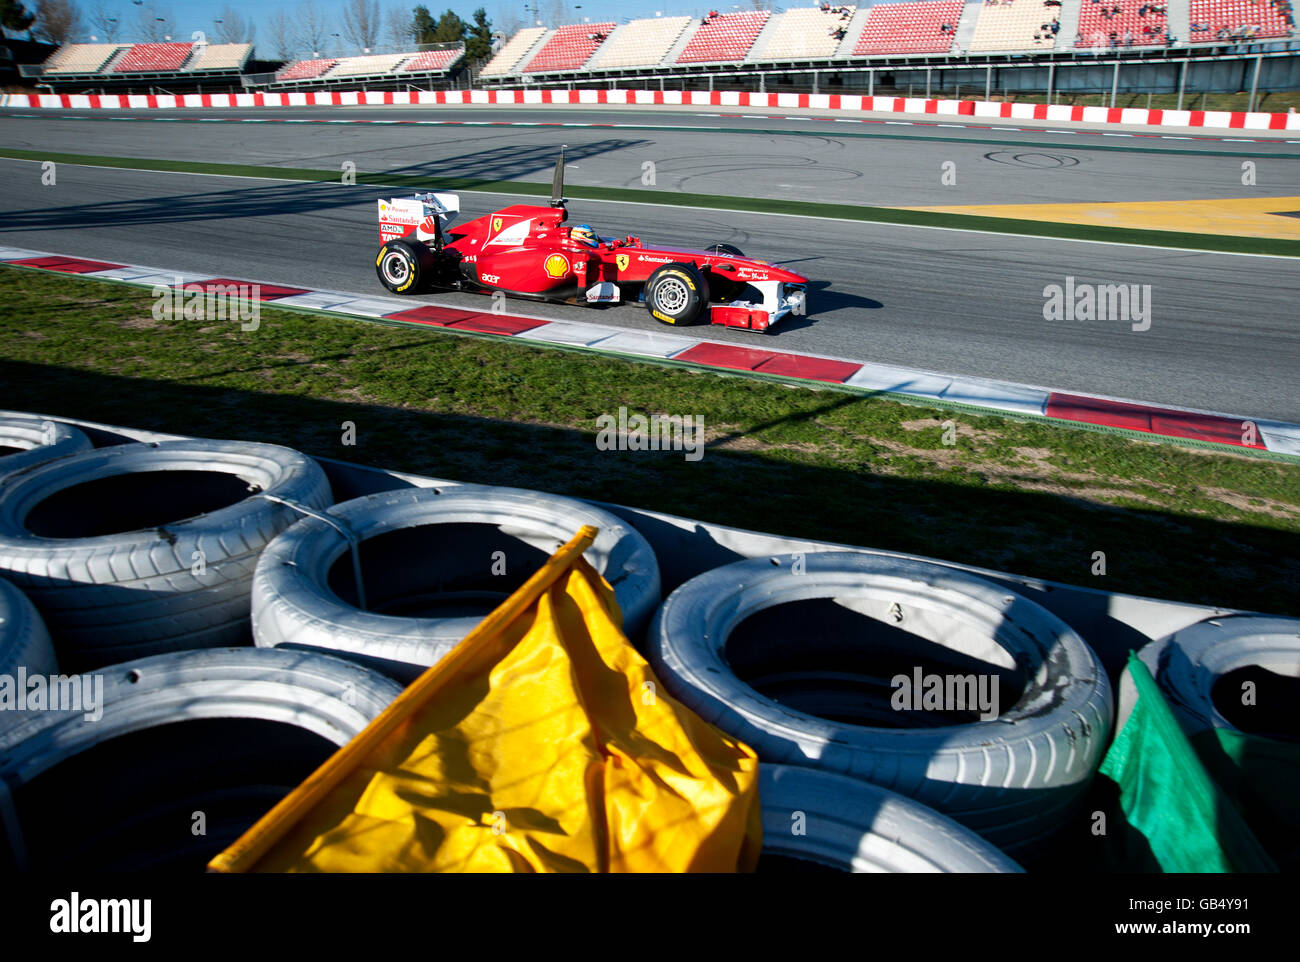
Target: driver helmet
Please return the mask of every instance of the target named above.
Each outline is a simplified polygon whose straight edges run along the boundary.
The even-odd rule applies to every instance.
[[[575,242],[583,244],[590,247],[597,247],[599,244],[599,239],[593,228],[585,223],[572,228],[570,232],[570,238]]]

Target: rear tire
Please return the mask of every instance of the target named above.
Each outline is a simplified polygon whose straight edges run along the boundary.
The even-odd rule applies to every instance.
[[[683,326],[697,323],[707,309],[710,297],[708,282],[703,273],[692,264],[684,263],[671,263],[659,267],[650,275],[645,288],[645,302],[648,311],[655,319],[670,325]]]
[[[382,284],[391,292],[397,294],[411,294],[420,292],[428,283],[434,272],[435,259],[432,251],[422,242],[405,238],[397,238],[384,243],[376,257],[376,272]]]

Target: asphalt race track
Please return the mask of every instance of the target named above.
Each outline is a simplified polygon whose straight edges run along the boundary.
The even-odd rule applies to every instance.
[[[1199,199],[1243,196],[1241,160],[1254,160],[1257,168],[1250,196],[1300,196],[1300,138],[1260,137],[1241,131],[1185,137],[1177,134],[1137,136],[1111,131],[965,127],[941,121],[846,123],[824,118],[778,120],[638,111],[367,107],[190,111],[70,111],[59,119],[0,112],[3,146],[120,156],[337,169],[347,160],[365,170],[548,183],[559,144],[569,144],[571,183],[588,186],[644,188],[644,162],[655,162],[655,189],[888,206]],[[953,163],[956,184],[941,184],[944,162]],[[447,126],[424,126],[433,119]]]
[[[1300,263],[1284,258],[1205,253],[736,212],[671,208],[673,190],[902,206],[1300,195],[1300,145],[1244,138],[1116,138],[1099,133],[843,124],[640,112],[564,111],[564,123],[641,124],[640,128],[524,126],[558,119],[555,110],[322,109],[201,112],[201,116],[289,120],[399,120],[510,121],[489,126],[331,123],[237,123],[179,120],[0,116],[0,145],[36,150],[332,169],[351,159],[360,170],[547,182],[558,144],[570,144],[569,184],[642,187],[643,162],[653,159],[663,206],[573,200],[572,222],[590,222],[604,234],[637,234],[647,243],[729,243],[813,277],[809,317],[786,320],[773,336],[709,328],[708,337],[1267,418],[1300,422]],[[375,187],[59,165],[56,187],[41,187],[39,163],[0,159],[0,244],[94,258],[368,294],[385,294],[374,275]],[[1043,290],[1069,276],[1081,283],[1151,285],[1151,329],[1135,333],[1128,321],[1045,321]],[[660,330],[641,307],[589,308],[516,302],[521,312]],[[518,196],[463,193],[466,218],[521,200]],[[412,299],[487,307],[484,297],[441,294]],[[1257,164],[1257,186],[1242,186],[1241,163],[1248,158]],[[940,186],[940,164],[956,164],[957,185]]]

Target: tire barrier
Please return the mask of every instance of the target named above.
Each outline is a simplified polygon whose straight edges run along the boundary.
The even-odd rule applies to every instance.
[[[597,526],[599,534],[585,556],[613,587],[630,638],[642,630],[660,600],[659,570],[652,548],[641,534],[607,511],[572,499],[512,488],[465,485],[445,488],[411,488],[365,496],[330,508],[327,521],[306,518],[278,537],[264,553],[254,575],[252,604],[254,641],[262,647],[284,646],[323,651],[358,660],[407,682],[442,657],[585,523]],[[358,542],[362,591],[358,593],[350,540]]]
[[[70,425],[49,419],[12,412],[0,412],[0,482],[6,477],[37,464],[55,460],[90,449],[92,445],[88,437],[80,430]]]
[[[321,509],[332,501],[328,482],[321,468],[307,456],[278,445],[198,439],[123,445],[88,451],[26,470],[0,486],[0,572],[24,591],[44,616],[63,669],[77,671],[180,648],[246,644],[249,640],[249,588],[258,556],[269,541],[299,517],[293,509],[260,494]]]
[[[1012,855],[1050,836],[1062,826],[1089,785],[1109,739],[1113,716],[1110,685],[1097,656],[1068,625],[1040,606],[991,582],[938,564],[857,552],[831,551],[745,560],[708,571],[681,586],[663,603],[647,634],[649,660],[668,691],[707,720],[751,746],[765,762],[804,766],[851,775],[911,797],[956,819]],[[986,719],[976,718],[969,698],[979,689],[995,694],[1009,687],[1011,692]],[[939,696],[964,688],[960,704],[926,703],[937,680]]]
[[[761,764],[760,769],[760,797],[762,805],[763,851],[758,871],[811,866],[848,872],[1020,873],[1022,868],[977,834],[916,801],[858,779],[819,770],[776,764]]]
[[[1300,619],[1253,615],[1237,615],[1209,618],[1144,646],[1138,654],[1157,682],[1185,731],[1190,735],[1216,728],[1240,729],[1245,720],[1251,720],[1250,729],[1263,728],[1265,734],[1279,723],[1289,728],[1291,738],[1300,735],[1294,720],[1294,702],[1288,692],[1283,709],[1276,708],[1278,698],[1259,697],[1257,712],[1232,710],[1227,714],[1216,705],[1216,688],[1231,675],[1246,679],[1259,669],[1292,679],[1300,677]],[[1119,687],[1116,731],[1120,730],[1131,712],[1137,696],[1133,685],[1126,673]],[[1238,686],[1233,694],[1239,703],[1241,690]]]
[[[0,865],[20,869],[70,871],[199,870],[359,731],[401,692],[396,683],[360,666],[314,653],[235,648],[180,651],[115,665],[92,677],[102,680],[99,720],[87,720],[81,712],[29,712],[0,735],[0,789],[9,792],[0,802],[16,817],[0,822]]]
[[[58,666],[50,636],[36,608],[20,590],[0,577],[0,675],[12,675],[21,667],[29,674],[55,674]],[[5,727],[1,719],[0,727]]]

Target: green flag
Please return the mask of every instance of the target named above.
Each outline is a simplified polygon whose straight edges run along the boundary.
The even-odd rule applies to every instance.
[[[1131,653],[1125,670],[1137,690],[1137,702],[1105,758],[1099,771],[1118,785],[1121,823],[1108,832],[1112,861],[1119,870],[1138,872],[1270,872],[1278,870],[1234,805],[1208,773],[1144,663]]]

